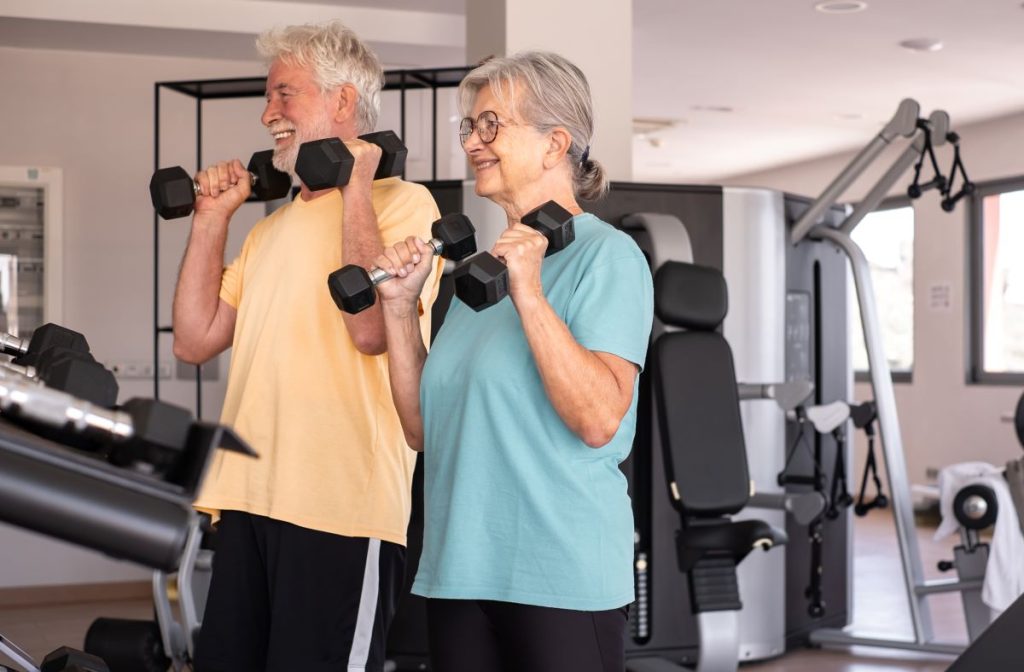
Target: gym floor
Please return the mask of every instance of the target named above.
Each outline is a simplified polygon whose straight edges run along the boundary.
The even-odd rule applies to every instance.
[[[904,633],[909,638],[911,629],[902,580],[897,543],[890,513],[877,511],[863,519],[857,519],[855,527],[855,624],[859,629],[893,635]],[[0,634],[17,644],[38,661],[48,652],[63,644],[81,648],[85,631],[95,617],[148,618],[152,617],[152,606],[149,600],[128,600],[113,602],[96,602],[11,609],[0,608]],[[803,650],[791,652],[781,659],[742,666],[753,672],[940,672],[946,669],[952,660],[948,657],[866,648],[858,651],[856,656],[844,650]],[[957,595],[941,595],[930,598],[936,637],[943,641],[966,642],[965,627]],[[935,527],[923,526],[917,529],[927,578],[942,576],[936,569],[937,560],[951,558],[956,536],[937,543],[931,540]],[[5,656],[0,655],[0,664],[12,664]]]

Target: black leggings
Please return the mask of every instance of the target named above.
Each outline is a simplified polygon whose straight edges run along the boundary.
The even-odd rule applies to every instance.
[[[428,631],[433,671],[441,672],[623,672],[625,639],[628,614],[627,607],[598,612],[567,610],[494,601],[427,599]]]

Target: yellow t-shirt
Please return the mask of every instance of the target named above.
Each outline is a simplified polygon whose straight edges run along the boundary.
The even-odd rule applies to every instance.
[[[406,444],[390,392],[387,355],[367,356],[356,350],[327,288],[326,277],[341,265],[342,196],[338,190],[305,203],[300,196],[256,224],[246,238],[240,255],[223,272],[220,298],[238,310],[222,422],[231,426],[260,453],[258,460],[227,451],[217,451],[196,506],[209,511],[238,510],[344,536],[369,537],[404,545],[411,503],[411,479],[416,455]],[[392,177],[374,182],[372,199],[385,247],[412,235],[429,240],[431,223],[440,215],[427,188]],[[437,294],[443,260],[439,259],[421,294],[421,326],[425,344],[430,334],[430,308]]]

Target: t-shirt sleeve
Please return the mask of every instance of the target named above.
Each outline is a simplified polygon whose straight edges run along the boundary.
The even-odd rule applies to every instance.
[[[390,247],[410,236],[416,236],[425,241],[431,239],[431,224],[440,217],[438,208],[429,191],[424,186],[402,182],[400,188],[396,188],[390,202],[384,209],[378,222],[381,230],[382,242],[385,247]]]
[[[602,251],[587,267],[569,302],[566,314],[566,322],[576,341],[589,350],[614,354],[643,368],[653,322],[653,284],[648,262],[632,240],[622,237],[613,244],[604,245]]]
[[[425,241],[430,240],[432,223],[441,217],[436,203],[428,190],[420,185],[401,183],[405,192],[404,197],[397,197],[391,202],[399,207],[387,208],[386,221],[380,223],[383,246],[389,247],[413,235]],[[434,266],[423,287],[418,303],[421,331],[425,344],[429,343],[431,327],[431,308],[438,295],[444,262],[443,258],[437,257],[434,261]]]

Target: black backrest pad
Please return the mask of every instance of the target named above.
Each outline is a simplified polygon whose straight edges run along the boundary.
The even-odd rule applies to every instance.
[[[1015,430],[1019,441],[1024,448],[1024,395],[1023,393],[1018,402],[1015,412]]]
[[[681,507],[688,516],[716,516],[735,513],[745,506],[749,497],[749,479],[732,353],[724,337],[715,332],[670,332],[662,335],[655,344],[654,366],[658,417],[667,478],[677,483]]]
[[[728,307],[728,300],[726,284],[721,272],[713,268],[681,262],[670,261],[662,264],[655,276],[655,312],[663,324],[701,330],[715,330],[725,317]]]

